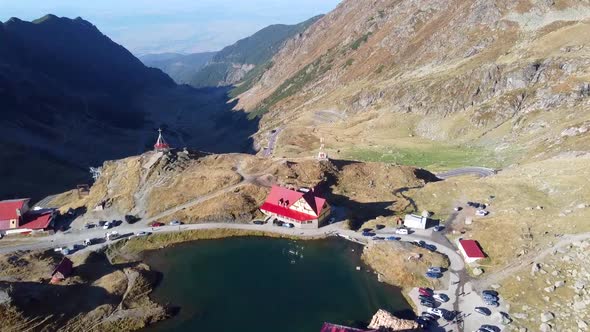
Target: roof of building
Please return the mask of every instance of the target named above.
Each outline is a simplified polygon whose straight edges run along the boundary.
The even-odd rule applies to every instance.
[[[51,275],[52,276],[59,272],[64,277],[68,277],[71,273],[73,269],[73,262],[65,256],[62,260],[54,270]]]
[[[28,198],[21,198],[23,199],[18,199],[6,200],[0,201],[0,220],[5,220],[18,219],[18,216],[16,212],[17,209],[22,209],[27,202],[31,199]]]
[[[459,243],[463,249],[463,250],[469,258],[484,258],[486,257],[482,250],[481,249],[477,241],[473,240],[459,240]]]
[[[316,219],[321,213],[325,205],[326,199],[316,196],[313,191],[305,192],[301,192],[278,186],[273,186],[266,200],[260,208],[261,209],[299,221],[304,221]],[[317,216],[304,213],[290,209],[291,206],[301,199],[302,197],[311,208]]]
[[[53,210],[47,211],[49,210],[42,210],[38,211],[29,211],[23,216],[23,220],[19,227],[21,229],[30,229],[35,230],[40,229],[44,229],[48,228],[51,221],[53,217]]]
[[[376,332],[376,330],[365,330],[334,324],[328,323],[324,323],[320,332]]]

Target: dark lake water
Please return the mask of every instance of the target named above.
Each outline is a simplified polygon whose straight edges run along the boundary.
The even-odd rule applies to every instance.
[[[360,260],[361,246],[337,239],[313,241],[296,241],[280,239],[245,237],[193,242],[146,253],[145,260],[152,268],[164,274],[162,282],[152,295],[153,299],[161,303],[168,303],[181,308],[177,316],[147,329],[149,331],[183,331],[224,332],[248,331],[265,332],[312,332],[319,331],[324,321],[360,326],[367,323],[379,307],[404,316],[410,315],[409,306],[396,288],[378,282],[375,274],[367,272],[365,267],[360,271],[356,271],[356,266],[362,265]]]

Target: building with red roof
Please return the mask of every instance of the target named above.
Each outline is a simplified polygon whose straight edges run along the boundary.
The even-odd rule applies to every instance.
[[[273,186],[265,202],[261,205],[260,210],[271,219],[276,219],[288,223],[292,223],[295,227],[302,228],[317,228],[321,226],[329,215],[331,210],[330,206],[325,199],[316,195],[315,191],[306,189],[294,190],[278,186]]]
[[[0,231],[7,234],[28,232],[36,230],[45,230],[53,226],[53,224],[56,214],[56,210],[52,209],[31,210],[29,206],[30,199],[26,198],[22,199],[16,199],[0,201]]]
[[[486,257],[479,245],[477,241],[473,240],[467,240],[459,239],[458,244],[459,242],[459,248],[467,263],[472,263],[478,260]]]

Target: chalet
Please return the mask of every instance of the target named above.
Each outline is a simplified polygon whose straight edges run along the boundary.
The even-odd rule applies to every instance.
[[[365,330],[334,324],[328,323],[324,323],[320,332],[379,332],[376,330]]]
[[[467,240],[459,239],[458,243],[460,251],[464,258],[467,263],[472,263],[478,260],[482,259],[486,257],[479,245],[477,241],[473,240]]]
[[[0,232],[8,234],[23,233],[39,230],[45,230],[53,226],[54,219],[57,213],[55,209],[49,209],[31,210],[29,206],[30,199],[27,198],[23,199],[17,199],[0,201]]]
[[[295,227],[302,228],[317,228],[323,225],[330,213],[331,209],[325,198],[318,197],[314,190],[300,190],[298,191],[278,186],[273,186],[266,200],[262,205],[260,209],[264,214],[272,218],[288,223],[292,223]]]
[[[51,275],[52,279],[51,278],[51,283],[57,283],[65,279],[70,276],[73,270],[73,262],[69,259],[66,257],[64,257],[57,267],[54,270]]]

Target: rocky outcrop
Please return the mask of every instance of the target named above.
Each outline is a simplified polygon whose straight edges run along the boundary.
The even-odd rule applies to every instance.
[[[372,318],[371,322],[367,328],[373,329],[377,329],[381,331],[387,331],[391,332],[396,331],[421,331],[418,325],[415,321],[401,319],[382,309],[379,309],[376,314]]]

